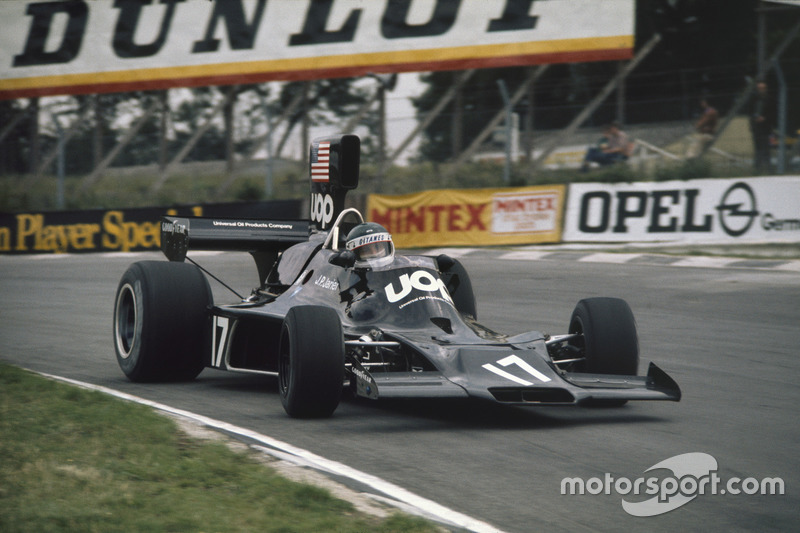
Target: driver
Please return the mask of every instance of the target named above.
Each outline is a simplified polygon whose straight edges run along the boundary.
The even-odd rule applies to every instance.
[[[391,263],[394,257],[394,247],[391,236],[387,230],[379,224],[370,222],[357,225],[350,232],[347,237],[346,249],[352,251],[356,257],[355,267],[379,267]]]

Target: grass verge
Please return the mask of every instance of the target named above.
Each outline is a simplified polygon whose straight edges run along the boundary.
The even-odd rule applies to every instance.
[[[336,498],[324,489],[287,480],[248,454],[234,453],[224,443],[194,439],[181,432],[172,420],[152,412],[149,408],[49,380],[18,368],[0,363],[0,532],[81,531],[206,531],[211,532],[246,531],[283,532],[333,531],[424,532],[438,530],[432,523],[397,513],[384,520],[357,513],[350,503]]]

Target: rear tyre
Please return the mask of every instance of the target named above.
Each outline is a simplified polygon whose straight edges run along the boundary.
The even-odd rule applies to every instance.
[[[629,306],[624,300],[615,298],[590,298],[579,301],[570,320],[569,333],[581,333],[583,337],[574,343],[583,353],[584,361],[575,367],[574,371],[600,374],[637,375],[639,356],[638,338],[633,314]],[[624,405],[626,400],[594,402],[595,405],[616,406]]]
[[[124,374],[133,382],[172,381],[193,380],[204,368],[210,346],[208,339],[210,310],[213,304],[213,298],[208,282],[200,270],[192,264],[157,261],[144,261],[132,264],[122,276],[116,294],[114,313],[113,334],[117,360]]]
[[[279,353],[279,391],[282,404],[287,414],[296,418],[320,418],[329,417],[336,409],[341,399],[344,383],[344,372],[345,354],[343,330],[340,319],[336,311],[328,307],[316,306],[298,306],[290,309],[284,320],[281,333]]]

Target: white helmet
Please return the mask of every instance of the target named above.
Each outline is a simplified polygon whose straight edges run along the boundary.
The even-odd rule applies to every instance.
[[[351,230],[347,237],[346,248],[354,253],[356,258],[355,266],[364,267],[368,266],[373,268],[391,263],[394,256],[394,247],[391,236],[384,227],[376,223],[366,223],[358,225]]]

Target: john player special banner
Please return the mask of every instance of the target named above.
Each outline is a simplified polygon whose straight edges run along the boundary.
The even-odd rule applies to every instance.
[[[565,187],[557,186],[492,189],[435,190],[405,195],[369,195],[367,208],[368,220],[379,223],[388,229],[396,246],[403,248],[469,245],[467,246],[560,242],[562,223],[562,211]]]
[[[1,0],[0,5],[0,98],[124,91],[175,87],[254,83],[272,80],[299,80],[363,75],[370,73],[437,70],[628,59],[634,50],[634,0],[69,0],[57,1]]]
[[[162,215],[179,216],[199,216],[238,219],[255,218],[300,219],[301,200],[283,200],[264,202],[243,202],[197,205],[192,206],[131,208],[121,209],[7,213],[0,213],[0,254],[21,254],[156,251],[160,249],[161,219]]]

